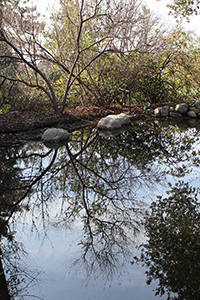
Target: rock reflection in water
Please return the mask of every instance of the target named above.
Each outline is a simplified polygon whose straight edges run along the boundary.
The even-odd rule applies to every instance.
[[[44,236],[48,236],[49,228],[71,228],[77,223],[81,224],[83,233],[79,241],[81,248],[81,255],[72,262],[70,267],[84,270],[86,278],[102,276],[107,280],[111,278],[123,268],[124,262],[130,259],[135,241],[142,227],[144,212],[147,207],[145,203],[153,196],[152,190],[159,187],[157,183],[165,185],[167,176],[171,174],[178,177],[183,176],[194,164],[198,165],[197,150],[191,148],[198,137],[195,131],[183,134],[175,132],[175,128],[162,129],[157,126],[136,124],[127,131],[116,137],[103,138],[94,129],[82,130],[74,132],[68,144],[58,149],[48,149],[41,143],[33,143],[9,149],[2,149],[0,166],[2,175],[0,194],[1,193],[0,211],[1,215],[1,247],[9,249],[11,245],[5,247],[9,234],[15,230],[15,221],[32,219],[32,230],[37,230],[42,221]],[[6,252],[2,252],[2,267],[6,273],[10,265],[5,263]],[[189,158],[190,164],[186,167],[178,165]],[[11,294],[10,278],[4,279]],[[21,286],[22,281],[18,280],[18,290],[24,290]],[[17,256],[20,262],[21,252],[16,250]],[[12,234],[12,243],[16,241]]]

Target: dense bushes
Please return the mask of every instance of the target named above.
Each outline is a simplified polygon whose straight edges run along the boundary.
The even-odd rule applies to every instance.
[[[113,1],[112,5],[105,0],[95,1],[63,1],[59,10],[52,18],[52,23],[48,31],[44,31],[45,27],[33,8],[20,6],[20,1],[9,0],[6,5],[0,7],[1,13],[3,17],[0,26],[0,63],[1,67],[0,78],[0,107],[1,113],[10,110],[31,107],[36,102],[47,100],[50,103],[55,112],[61,112],[66,108],[73,108],[77,106],[98,105],[107,105],[111,103],[123,103],[128,95],[126,91],[130,92],[132,103],[157,102],[180,102],[199,98],[200,62],[199,45],[195,39],[179,29],[169,30],[162,26],[160,20],[151,13],[147,8],[137,1]]]

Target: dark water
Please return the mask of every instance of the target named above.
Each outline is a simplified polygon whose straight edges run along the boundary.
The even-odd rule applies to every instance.
[[[200,299],[200,217],[199,208],[200,158],[199,127],[182,127],[135,123],[128,130],[116,136],[103,136],[93,128],[73,132],[68,143],[57,149],[50,149],[40,142],[33,142],[13,147],[0,149],[0,229],[1,233],[0,300],[12,299],[79,300],[94,299],[105,300],[135,300],[168,299]]]

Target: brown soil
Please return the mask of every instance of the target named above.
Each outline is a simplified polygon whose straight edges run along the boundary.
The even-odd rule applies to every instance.
[[[3,114],[0,115],[0,147],[4,147],[11,144],[16,144],[21,143],[28,140],[39,140],[41,136],[45,129],[49,127],[58,127],[66,129],[70,132],[84,127],[91,126],[95,126],[99,119],[110,114],[117,114],[122,112],[129,113],[129,108],[126,106],[123,107],[119,105],[113,105],[106,107],[87,107],[77,108],[74,110],[67,110],[60,114],[56,114],[52,112],[46,113],[46,108],[42,108],[33,110],[25,110],[21,112],[15,112]],[[139,105],[131,107],[131,114],[134,120],[146,119],[145,110],[143,109],[143,105]],[[165,105],[163,104],[155,105],[158,106]]]

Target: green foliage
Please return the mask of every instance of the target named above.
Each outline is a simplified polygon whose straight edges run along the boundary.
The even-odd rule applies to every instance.
[[[144,100],[148,102],[153,103],[166,102],[171,100],[171,88],[168,80],[165,75],[165,71],[170,61],[170,54],[166,53],[160,53],[156,58],[155,55],[137,55],[133,57],[134,71],[136,71],[136,75],[131,85],[135,90],[137,96],[144,102]],[[132,60],[132,56],[130,59]]]
[[[173,0],[173,4],[169,4],[167,5],[170,9],[170,13],[174,15],[175,18],[186,18],[189,22],[189,17],[192,15],[197,15],[199,12],[199,7],[200,1],[198,0]]]
[[[131,91],[132,103],[140,103],[149,102],[153,103],[166,102],[173,102],[190,101],[193,99],[198,99],[200,91],[199,84],[200,73],[199,72],[199,46],[193,44],[192,38],[185,33],[177,29],[167,37],[162,36],[163,49],[159,51],[147,53],[136,49],[122,56],[117,54],[107,55],[102,56],[90,72],[90,78],[86,79],[86,83],[92,77],[92,85],[97,94],[96,101],[101,105],[113,102],[122,104],[125,99],[124,95],[120,89]]]
[[[79,105],[108,105],[112,103],[122,104],[127,102],[127,94],[121,90],[131,91],[132,103],[152,102],[150,103],[188,101],[199,98],[200,92],[199,84],[200,72],[200,66],[199,43],[178,28],[169,33],[166,30],[145,6],[138,5],[136,1],[128,1],[126,5],[122,2],[100,0],[78,1],[62,1],[60,8],[51,18],[52,23],[48,30],[44,31],[44,24],[40,20],[34,7],[21,7],[21,1],[16,2],[8,1],[8,6],[2,6],[3,14],[2,28],[6,27],[7,35],[1,30],[0,52],[1,76],[1,105],[10,104],[12,109],[26,107],[28,102],[33,102],[41,98],[50,101],[55,112],[62,112],[65,107],[73,108]],[[193,1],[174,1],[174,5],[189,7],[194,5]]]
[[[8,104],[3,104],[0,110],[0,114],[6,113],[10,111],[11,106]]]
[[[1,91],[0,98],[0,106],[4,112],[4,107],[9,105],[11,110],[19,109],[24,109],[31,106],[31,103],[37,95],[37,98],[39,95],[37,89],[33,90],[29,87],[36,87],[35,80],[35,73],[30,71],[29,67],[25,63],[20,57],[23,58],[27,57],[33,50],[33,35],[37,36],[42,28],[38,25],[40,24],[35,15],[34,16],[36,8],[24,5],[29,1],[25,1],[22,5],[22,1],[14,1],[10,0],[6,1],[2,0],[2,4],[0,8],[2,13],[0,39],[0,64],[1,68],[0,75],[0,87]],[[28,50],[24,51],[24,45]],[[5,31],[6,35],[4,36]],[[36,47],[34,51],[36,51]]]
[[[80,99],[81,104],[91,103],[96,105],[106,105],[113,102],[122,104],[125,100],[121,88],[130,91],[134,102],[157,102],[170,101],[174,96],[174,88],[169,83],[164,73],[167,65],[170,54],[163,55],[164,47],[163,49],[162,31],[153,27],[158,25],[148,9],[136,7],[129,2],[130,11],[140,18],[144,23],[148,20],[146,31],[149,33],[144,32],[137,43],[138,46],[132,46],[138,38],[134,31],[134,26],[129,35],[121,39],[111,35],[111,40],[107,38],[105,31],[111,31],[110,26],[106,27],[104,23],[104,16],[107,23],[107,12],[103,12],[103,4],[98,6],[95,12],[95,18],[91,18],[82,24],[82,30],[80,35],[79,28],[80,23],[79,6],[72,1],[67,3],[63,2],[60,10],[54,18],[54,26],[46,35],[46,46],[62,64],[66,64],[69,70],[72,66],[77,54],[78,64],[74,69],[75,74],[83,69],[79,75],[79,85],[74,84],[70,87],[71,91],[67,103]],[[62,80],[53,83],[58,99],[63,93],[67,83],[69,74],[62,72]],[[86,5],[86,9],[82,17],[86,15],[91,15],[91,10],[95,7],[92,1],[90,7]],[[95,53],[101,53],[102,50],[102,54],[90,66],[86,67],[94,57]],[[110,41],[110,49],[103,50],[106,39]],[[125,39],[130,40],[131,47],[123,43]],[[115,7],[120,19],[121,18],[119,7]],[[123,44],[122,50],[118,49],[119,43]],[[57,73],[59,67],[58,63],[54,67]],[[122,21],[120,27],[126,26]],[[112,24],[117,30],[118,25]],[[124,9],[123,4],[121,8],[123,14]],[[115,18],[110,14],[109,19]],[[157,42],[157,51],[154,50]],[[134,22],[138,24],[138,20]]]
[[[177,97],[181,100],[188,101],[198,99],[200,91],[199,87],[200,79],[200,74],[199,45],[197,41],[191,36],[181,30],[177,30],[177,31],[171,34],[167,41],[172,49],[176,49],[173,54],[171,61],[166,71],[166,75],[169,79],[171,85],[176,92],[177,90]]]

